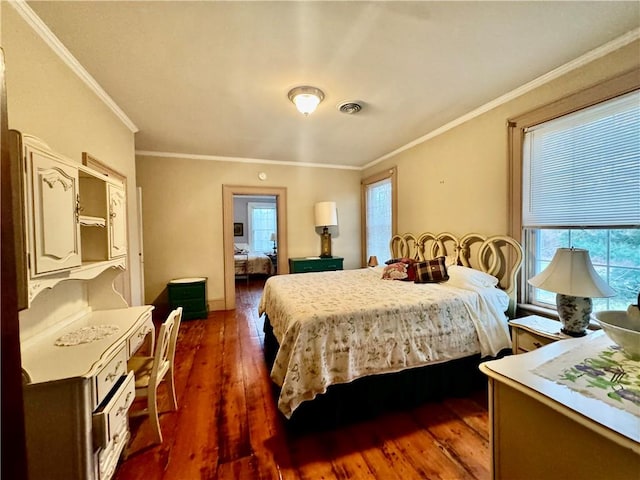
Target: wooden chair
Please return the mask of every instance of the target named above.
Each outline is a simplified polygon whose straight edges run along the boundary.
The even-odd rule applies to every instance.
[[[134,372],[135,378],[135,398],[147,398],[147,406],[144,410],[131,412],[130,416],[148,415],[158,443],[162,443],[162,436],[160,428],[157,398],[157,390],[160,383],[166,379],[173,411],[177,410],[177,402],[174,379],[174,360],[179,328],[182,316],[182,307],[178,307],[169,314],[167,318],[162,324],[156,340],[154,356],[132,356],[128,362],[128,370]]]

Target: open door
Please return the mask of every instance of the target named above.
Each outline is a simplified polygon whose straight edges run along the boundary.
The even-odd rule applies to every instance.
[[[288,261],[286,210],[286,187],[265,187],[233,186],[223,185],[223,231],[225,298],[225,310],[235,309],[235,277],[234,254],[234,230],[233,201],[234,195],[276,196],[277,220],[277,241],[278,249],[277,270],[278,274],[288,273]]]

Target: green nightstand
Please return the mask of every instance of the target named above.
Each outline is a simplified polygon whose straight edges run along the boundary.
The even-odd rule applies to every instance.
[[[196,278],[182,278],[171,280],[167,285],[170,311],[178,307],[183,307],[183,312],[182,319],[186,320],[193,319],[206,319],[208,314],[207,291],[207,277],[198,277]]]
[[[334,257],[324,258],[316,257],[306,258],[289,258],[289,269],[290,273],[298,273],[315,272],[328,271],[343,270],[343,257]]]

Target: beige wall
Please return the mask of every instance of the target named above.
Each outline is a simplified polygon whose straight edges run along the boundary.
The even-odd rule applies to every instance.
[[[83,150],[127,176],[128,182],[128,210],[130,255],[129,270],[131,274],[131,296],[133,304],[141,304],[138,263],[130,261],[138,257],[139,243],[136,222],[135,179],[135,154],[134,135],[108,107],[91,91],[18,14],[11,6],[3,2],[1,19],[2,43],[6,59],[6,78],[9,128],[34,135],[45,141],[55,151],[81,164]]]
[[[200,276],[208,276],[208,298],[210,303],[219,304],[224,297],[224,260],[222,226],[222,185],[262,187],[286,187],[287,193],[288,253],[290,257],[320,255],[320,240],[313,223],[313,204],[319,201],[331,200],[337,203],[339,223],[339,234],[333,236],[333,255],[345,257],[345,268],[360,268],[360,208],[359,191],[360,171],[185,159],[137,156],[137,179],[143,193],[143,229],[145,264],[145,299],[147,303],[166,304],[166,283],[173,278]],[[267,181],[258,180],[259,171],[267,174]]]
[[[508,234],[508,207],[509,169],[507,155],[507,119],[514,117],[620,73],[640,66],[640,42],[637,41],[621,49],[481,115],[442,134],[369,168],[363,174],[367,176],[394,165],[398,167],[398,228],[400,232],[447,231],[457,234],[476,232],[488,234]]]

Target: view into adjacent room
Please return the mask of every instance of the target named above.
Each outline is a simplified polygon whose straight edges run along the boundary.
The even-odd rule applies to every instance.
[[[277,198],[273,195],[233,195],[234,264],[236,281],[247,280],[251,277],[266,278],[277,273],[277,253],[278,249],[277,240],[278,236],[277,225]]]

